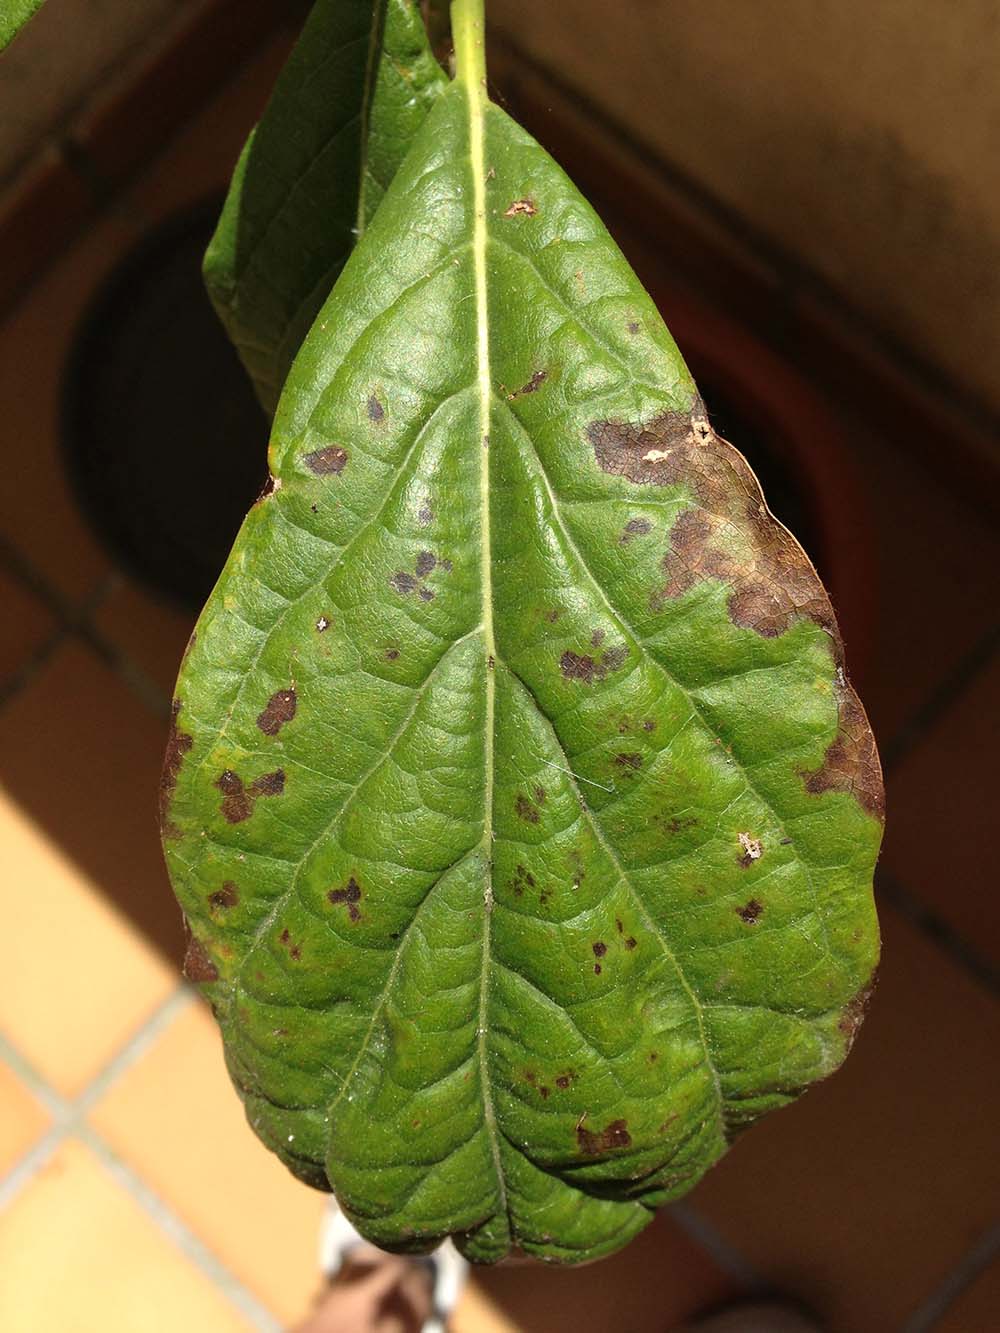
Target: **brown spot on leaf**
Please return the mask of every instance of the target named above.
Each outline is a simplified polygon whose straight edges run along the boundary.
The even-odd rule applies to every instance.
[[[237,886],[231,881],[225,881],[220,888],[209,895],[208,902],[214,909],[228,909],[238,904],[239,898]]]
[[[201,941],[192,934],[188,940],[182,969],[184,977],[189,981],[195,983],[209,983],[219,980],[218,970]]]
[[[548,1086],[540,1085],[538,1089],[540,1095],[543,1099],[547,1099],[550,1095],[551,1090]]]
[[[316,475],[338,475],[344,471],[349,459],[348,451],[339,445],[331,445],[305,455],[304,461],[307,467]]]
[[[629,321],[627,325],[627,330],[630,334],[635,335],[640,331],[640,325],[635,321]]]
[[[656,721],[652,719],[647,719],[643,721],[642,726],[643,730],[649,733],[653,732],[656,728]]]
[[[838,692],[839,727],[837,736],[827,750],[823,764],[816,772],[803,774],[806,790],[813,795],[827,791],[846,791],[852,794],[865,811],[880,819],[884,818],[884,790],[880,762],[874,738],[861,702],[845,679]]]
[[[547,792],[542,786],[535,786],[533,790],[533,794],[536,802],[540,805],[544,804],[547,798]]]
[[[571,1083],[571,1074],[561,1074],[556,1077],[554,1081],[557,1088],[561,1090],[567,1090]]]
[[[596,1156],[614,1149],[630,1147],[632,1141],[624,1118],[611,1121],[601,1132],[588,1131],[582,1123],[577,1125],[575,1131],[580,1150],[587,1156]]]
[[[326,631],[330,626],[331,622],[330,618],[322,614],[317,620],[315,624],[315,628],[317,632],[322,633]]]
[[[422,601],[429,602],[433,600],[436,594],[429,588],[425,586],[421,586],[418,591],[418,595]]]
[[[515,802],[515,811],[518,817],[524,821],[533,824],[538,824],[540,816],[537,808],[525,795],[518,793]]]
[[[511,887],[513,892],[516,897],[522,897],[526,888],[534,888],[536,884],[535,877],[521,864],[517,864],[515,875],[511,881]]]
[[[636,536],[646,535],[652,530],[652,524],[648,519],[640,517],[629,520],[626,524],[619,539],[622,544],[628,544]]]
[[[858,1030],[864,1018],[868,1003],[873,992],[877,981],[877,968],[872,974],[868,981],[844,1007],[838,1026],[839,1030],[847,1039],[848,1048],[852,1045]]]
[[[421,525],[426,526],[432,522],[434,517],[433,512],[429,505],[424,504],[419,510],[417,516]]]
[[[512,392],[507,395],[509,400],[513,400],[526,395],[529,395],[537,391],[547,378],[547,372],[544,370],[536,370],[531,376],[529,380],[519,389]]]
[[[437,558],[431,551],[423,550],[418,553],[415,566],[417,575],[423,577],[433,571],[437,565]]]
[[[715,579],[731,586],[728,610],[733,623],[767,637],[777,637],[797,619],[811,618],[831,634],[838,663],[842,654],[835,618],[819,579],[798,543],[768,512],[755,475],[740,454],[713,432],[700,399],[696,398],[689,413],[667,412],[646,423],[599,421],[587,428],[598,466],[612,475],[623,476],[637,484],[690,486],[698,504],[677,517],[671,535],[671,548],[663,562],[667,583],[652,596],[654,609],[706,579]],[[724,532],[730,551],[713,540]]]
[[[555,623],[559,618],[562,612],[557,608],[553,608],[545,612],[545,619],[550,623]]]
[[[180,831],[170,818],[170,806],[184,758],[192,746],[193,741],[191,736],[181,731],[178,726],[178,717],[182,706],[180,699],[175,699],[172,705],[170,725],[159,787],[159,810],[161,833],[164,838],[176,838],[180,836]]]
[[[658,816],[654,816],[654,822],[659,822],[664,832],[676,834],[698,824],[697,818],[692,816],[686,817],[673,816],[668,819]]]
[[[755,925],[762,914],[764,909],[762,904],[755,899],[751,899],[745,906],[736,908],[736,911],[741,920],[748,925]]]
[[[635,937],[629,936],[624,942],[624,946],[626,950],[630,951],[635,949],[637,945],[637,941]]]
[[[638,753],[620,753],[615,756],[614,763],[621,771],[627,774],[636,772],[640,770],[642,765],[642,756]]]
[[[297,696],[293,687],[273,693],[265,708],[257,718],[257,726],[265,735],[276,736],[283,726],[294,718],[297,707]]]
[[[284,790],[285,776],[284,771],[280,769],[260,776],[254,780],[249,789],[245,788],[243,781],[233,770],[224,770],[216,780],[214,785],[224,796],[220,812],[229,824],[241,823],[251,816],[257,796],[279,796]]]
[[[594,964],[593,970],[595,975],[601,975],[602,971],[602,966],[600,962]]]
[[[504,212],[504,216],[509,218],[521,215],[530,217],[536,215],[538,211],[537,206],[533,200],[529,198],[522,198],[512,202]]]
[[[607,944],[602,941],[597,941],[592,944],[592,950],[596,958],[601,958],[605,956],[607,952]]]
[[[252,795],[275,796],[281,795],[284,790],[286,778],[284,770],[279,769],[264,774],[255,779],[250,789]]]
[[[386,660],[391,662],[397,660],[400,655],[400,649],[392,647],[386,650],[384,655]]]
[[[369,397],[367,404],[367,414],[370,420],[374,422],[380,422],[384,419],[385,415],[384,407],[377,397],[373,395]]]
[[[592,647],[599,647],[606,637],[605,631],[601,628],[597,628],[592,633],[590,642]]]
[[[246,792],[241,778],[233,770],[224,770],[214,784],[224,797],[221,807],[221,812],[226,821],[231,824],[240,823],[249,818],[252,811],[253,802]]]
[[[563,676],[567,679],[579,680],[588,685],[604,680],[608,674],[621,666],[628,656],[627,650],[622,644],[610,648],[597,659],[589,655],[579,655],[569,650],[562,654],[559,665]]]
[[[397,571],[390,576],[389,583],[395,590],[402,595],[407,595],[413,592],[418,586],[418,579],[412,574],[407,571]]]
[[[361,914],[357,904],[362,898],[362,891],[355,878],[351,876],[346,884],[340,888],[330,890],[327,895],[330,902],[335,905],[346,905],[351,922],[357,922],[360,918]]]

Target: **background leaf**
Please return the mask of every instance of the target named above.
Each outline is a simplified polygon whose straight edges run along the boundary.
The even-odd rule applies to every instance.
[[[0,52],[6,47],[42,5],[43,0],[2,0],[0,7]]]
[[[211,298],[253,380],[264,409],[272,415],[291,362],[357,239],[370,220],[427,113],[448,82],[430,49],[418,7],[410,0],[318,0],[259,124],[251,135],[237,166],[217,230],[205,258],[205,278]]]
[[[767,510],[747,463],[714,433],[668,330],[598,219],[548,155],[485,96],[474,73],[440,97],[298,356],[273,429],[273,488],[249,515],[181,671],[162,794],[166,859],[193,933],[186,971],[209,995],[225,1035],[228,1064],[255,1130],[302,1179],[333,1189],[359,1229],[382,1247],[426,1250],[450,1232],[474,1261],[496,1261],[513,1246],[550,1261],[590,1260],[625,1244],[664,1202],[688,1190],[742,1128],[839,1065],[859,1023],[879,949],[870,883],[881,832],[881,781],[872,736],[845,674],[834,614],[807,558]]]

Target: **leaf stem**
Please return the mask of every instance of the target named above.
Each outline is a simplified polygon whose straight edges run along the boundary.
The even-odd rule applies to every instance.
[[[456,79],[466,84],[472,94],[485,98],[486,67],[485,50],[485,0],[451,0],[451,18],[456,60]]]

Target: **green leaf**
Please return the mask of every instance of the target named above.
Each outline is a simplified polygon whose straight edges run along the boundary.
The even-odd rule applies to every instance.
[[[7,47],[21,29],[33,16],[42,5],[43,0],[3,0],[0,10],[0,51]]]
[[[808,559],[768,512],[746,461],[716,435],[660,316],[594,213],[545,152],[485,96],[469,7],[457,5],[460,77],[438,101],[304,345],[282,399],[272,438],[273,488],[249,514],[181,671],[163,787],[165,854],[193,936],[185,970],[211,1000],[224,1034],[228,1064],[255,1131],[301,1179],[334,1191],[358,1229],[384,1248],[425,1250],[449,1233],[472,1260],[491,1263],[515,1247],[544,1259],[574,1263],[614,1251],[699,1178],[741,1129],[841,1063],[860,1020],[879,949],[870,882],[881,833],[881,779],[873,739],[844,671],[834,615]]]
[[[238,162],[216,233],[205,256],[205,279],[211,298],[254,383],[265,410],[272,415],[292,361],[357,240],[372,217],[422,122],[448,82],[430,49],[422,20],[412,0],[320,0],[313,10],[260,123],[250,137]]]

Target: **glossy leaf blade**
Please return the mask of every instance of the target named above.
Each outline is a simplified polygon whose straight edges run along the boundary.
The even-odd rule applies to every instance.
[[[746,462],[713,433],[687,371],[657,312],[592,210],[538,145],[484,97],[478,84],[455,83],[437,104],[303,347],[276,416],[271,463],[276,487],[249,515],[181,673],[164,795],[165,849],[193,935],[188,969],[216,1006],[231,1070],[257,1133],[303,1178],[334,1190],[361,1231],[386,1248],[425,1249],[450,1232],[473,1260],[492,1262],[512,1249],[571,1263],[614,1251],[702,1175],[740,1128],[840,1064],[859,1021],[879,949],[870,880],[881,833],[881,774],[863,711],[845,678],[834,615],[807,558],[767,511]]]
[[[272,415],[293,358],[358,238],[368,224],[425,117],[448,82],[432,53],[415,0],[318,0],[262,118],[240,156],[216,233],[205,256],[205,277],[210,296],[253,381],[265,410]]]

